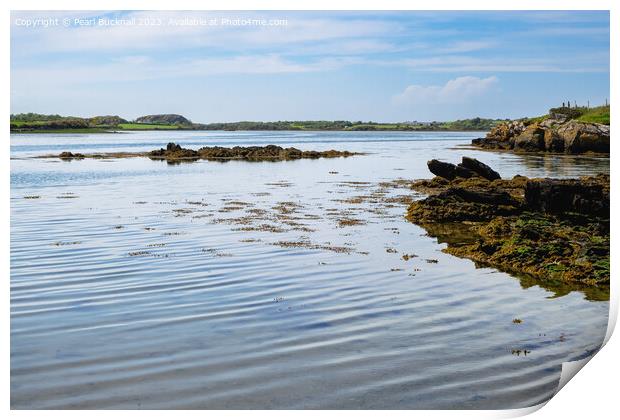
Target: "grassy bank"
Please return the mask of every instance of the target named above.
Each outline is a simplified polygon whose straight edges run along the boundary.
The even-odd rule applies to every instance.
[[[576,118],[579,121],[583,122],[604,124],[609,125],[610,123],[610,106],[609,105],[605,106],[601,106],[592,108],[586,108],[583,114]]]

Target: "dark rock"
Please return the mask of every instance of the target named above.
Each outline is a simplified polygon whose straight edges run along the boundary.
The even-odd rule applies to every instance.
[[[57,156],[61,159],[66,160],[79,159],[83,159],[85,156],[83,154],[77,153],[74,154],[74,153],[67,151],[61,153]]]
[[[200,154],[195,150],[182,148],[180,145],[171,142],[167,144],[166,149],[155,150],[149,153],[149,157],[155,158],[171,160],[175,160],[198,159]]]
[[[412,203],[408,210],[408,219],[415,222],[438,222],[487,221],[499,215],[505,216],[519,213],[522,204],[504,191],[493,188],[481,190],[453,187],[439,193]]]
[[[468,258],[482,265],[495,267],[508,272],[527,275],[528,288],[536,278],[544,284],[570,283],[585,287],[602,287],[585,294],[595,300],[607,300],[609,296],[609,187],[610,176],[601,174],[594,177],[584,177],[580,179],[530,179],[516,175],[512,180],[502,179],[489,181],[479,177],[468,179],[456,178],[450,182],[438,177],[413,183],[412,188],[430,195],[409,205],[407,219],[425,228],[429,234],[448,245],[443,251],[456,256]],[[565,286],[556,286],[559,292],[566,293]]]
[[[467,157],[463,157],[460,166],[464,167],[482,177],[491,181],[501,178],[500,174],[487,165],[480,161],[476,159]]]
[[[457,164],[455,168],[455,173],[456,177],[465,178],[467,179],[476,176],[476,173],[465,167],[460,164]]]
[[[581,180],[568,179],[564,180],[554,179],[531,180],[526,183],[525,192],[525,200],[527,208],[531,210],[554,214],[577,213],[590,216],[609,217],[610,207],[609,191],[604,187],[609,184],[609,177],[602,175],[589,182]]]
[[[490,204],[499,206],[503,205],[512,206],[518,206],[521,204],[507,192],[496,189],[478,190],[457,187],[455,188],[450,188],[441,194],[452,195],[459,197],[465,201],[470,202],[484,204]]]
[[[427,165],[430,172],[437,176],[439,176],[448,180],[453,180],[456,176],[456,165],[449,163],[444,162],[434,159],[433,159],[429,161],[428,160]]]
[[[175,143],[168,143],[165,149],[154,150],[147,155],[153,158],[171,160],[191,160],[200,159],[223,160],[231,160],[235,159],[244,160],[257,160],[269,161],[286,160],[306,158],[321,158],[346,157],[356,155],[356,153],[345,151],[328,150],[323,152],[313,151],[304,151],[294,148],[283,148],[277,145],[257,146],[247,146],[249,147],[236,146],[229,148],[216,146],[212,147],[203,147],[198,150],[186,149]]]

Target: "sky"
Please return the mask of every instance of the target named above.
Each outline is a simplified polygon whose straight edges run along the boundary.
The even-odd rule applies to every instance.
[[[467,118],[517,118],[544,114],[551,107],[573,100],[579,105],[604,103],[609,96],[609,13],[605,11],[387,12],[210,12],[206,11],[40,12],[11,12],[11,113],[31,112],[77,116],[118,115],[130,120],[145,114],[180,113],[195,122],[269,121],[288,120],[336,120],[398,122],[407,121],[443,121]]]

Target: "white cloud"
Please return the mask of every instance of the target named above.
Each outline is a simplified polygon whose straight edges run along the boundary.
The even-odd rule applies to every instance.
[[[394,96],[394,100],[397,104],[412,105],[416,105],[423,104],[427,105],[446,104],[455,104],[467,102],[473,98],[478,97],[488,92],[498,83],[498,79],[494,75],[487,78],[481,78],[470,76],[463,76],[448,81],[445,85],[410,85],[401,93]]]
[[[439,48],[438,47],[437,52],[444,53],[459,53],[477,51],[491,48],[497,46],[497,42],[493,41],[479,40],[472,40],[468,41],[460,41],[448,46]]]

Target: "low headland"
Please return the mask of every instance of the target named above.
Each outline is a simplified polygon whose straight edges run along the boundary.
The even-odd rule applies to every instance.
[[[591,153],[608,154],[610,150],[610,108],[608,105],[594,108],[564,106],[550,109],[549,114],[539,117],[503,122],[494,127],[485,137],[472,140],[472,145],[480,148],[494,150],[507,150],[515,152],[537,152],[574,154]]]
[[[433,160],[428,162],[429,169],[436,177],[429,180],[420,180],[413,183],[412,188],[429,196],[410,204],[407,213],[408,220],[419,225],[440,242],[447,244],[446,253],[470,259],[482,266],[488,266],[519,275],[523,275],[549,282],[560,282],[580,286],[595,286],[597,298],[608,298],[610,275],[610,203],[609,199],[610,177],[604,174],[576,179],[529,178],[518,175],[511,179],[502,179],[496,171],[476,159],[464,157],[459,165]]]

